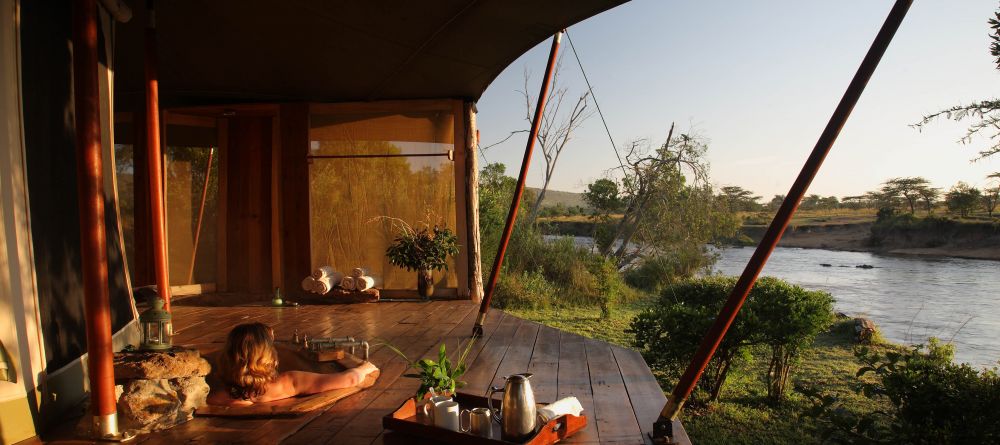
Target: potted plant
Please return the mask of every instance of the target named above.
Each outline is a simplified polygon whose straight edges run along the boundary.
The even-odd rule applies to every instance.
[[[465,361],[473,346],[475,339],[471,339],[463,346],[460,342],[458,357],[449,358],[444,342],[440,345],[437,360],[423,359],[413,362],[398,348],[386,342],[385,345],[406,361],[409,367],[419,372],[404,374],[404,377],[420,379],[420,385],[416,394],[417,401],[421,400],[432,390],[439,395],[453,395],[457,389],[464,386],[466,382],[458,380],[468,370]]]
[[[448,256],[456,255],[459,251],[457,237],[450,229],[436,225],[432,227],[427,226],[419,230],[415,230],[407,224],[397,224],[399,233],[387,249],[386,255],[392,265],[417,272],[417,285],[420,296],[427,300],[433,293],[433,271],[448,270],[448,265],[446,261]]]

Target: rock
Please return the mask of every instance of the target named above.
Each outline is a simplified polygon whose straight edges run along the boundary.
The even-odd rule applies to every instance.
[[[177,393],[181,404],[180,409],[183,412],[188,413],[188,419],[190,419],[190,415],[198,408],[206,405],[208,395],[210,388],[204,377],[190,377],[171,380],[171,386]]]
[[[204,405],[209,389],[204,377],[190,377],[178,379],[142,379],[132,380],[125,384],[124,392],[118,403],[118,413],[122,428],[142,433],[164,430],[188,421],[193,417],[196,408]]]
[[[189,377],[202,377],[208,375],[211,370],[210,364],[202,358],[197,350],[184,348],[175,348],[168,351],[160,352],[145,351],[116,353],[114,360],[114,371],[116,379],[122,380],[133,379],[173,379]]]
[[[165,378],[154,380],[132,380],[125,385],[125,391],[118,402],[119,419],[125,429],[132,429],[143,432],[156,431],[166,429],[179,423],[176,418],[181,404],[177,393]]]
[[[855,318],[855,326],[856,340],[858,343],[869,344],[877,330],[877,326],[872,320],[865,318],[859,318]]]

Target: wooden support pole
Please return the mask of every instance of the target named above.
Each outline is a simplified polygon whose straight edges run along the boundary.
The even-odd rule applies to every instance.
[[[559,31],[553,37],[545,72],[541,85],[520,171],[511,206],[501,238],[489,280],[485,290],[485,295],[481,303],[478,317],[473,330],[473,336],[478,337],[482,335],[483,327],[497,283],[502,266],[504,257],[516,220],[536,139],[539,131],[544,110],[548,91],[554,74],[558,51],[563,31]]]
[[[166,231],[165,227],[161,145],[160,136],[158,90],[158,75],[156,63],[156,48],[155,15],[153,0],[147,0],[147,13],[149,20],[145,29],[144,61],[146,108],[146,138],[148,154],[149,198],[151,210],[151,225],[153,242],[154,264],[158,294],[164,301],[166,310],[170,310],[171,295],[167,259]]]
[[[114,436],[118,434],[113,363],[112,330],[108,276],[104,205],[103,170],[100,123],[100,95],[98,85],[98,37],[97,8],[95,0],[79,0],[73,3],[73,66],[75,133],[81,245],[81,253],[88,360],[87,367],[91,393],[90,399],[96,437]]]
[[[470,297],[475,303],[481,303],[483,298],[483,283],[481,263],[481,249],[479,223],[479,171],[477,151],[478,145],[478,132],[476,124],[476,109],[474,104],[468,102],[463,105],[463,111],[465,122],[466,181],[466,197],[468,231],[466,252],[468,252]]]
[[[859,99],[878,64],[911,5],[912,0],[897,0],[842,98],[778,211],[715,321],[708,331],[686,370],[673,391],[654,426],[654,439],[663,442],[670,435],[671,421],[676,418],[746,299],[757,278],[788,225],[790,220]]]
[[[211,146],[207,163],[205,176],[199,209],[195,235],[193,245],[187,284],[194,284],[193,280],[198,249],[200,238],[200,233],[202,228],[203,218],[207,197],[208,188],[210,183],[211,172],[215,150],[215,148]]]

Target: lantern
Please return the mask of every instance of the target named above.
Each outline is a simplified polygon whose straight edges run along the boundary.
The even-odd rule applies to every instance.
[[[158,297],[154,297],[151,302],[152,307],[139,315],[139,320],[141,331],[141,340],[140,349],[145,350],[166,350],[171,348],[172,326],[170,313],[164,309],[164,300]]]

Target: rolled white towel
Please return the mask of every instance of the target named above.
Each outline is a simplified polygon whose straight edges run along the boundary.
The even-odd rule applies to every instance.
[[[362,268],[358,267],[359,268],[354,268],[351,273],[351,277],[357,278],[360,277],[366,276],[366,270]]]
[[[367,276],[361,276],[359,277],[354,277],[355,290],[359,291],[363,291],[372,288],[374,285],[374,278]]]
[[[314,292],[316,280],[312,276],[308,276],[303,279],[301,285],[303,290],[310,292]]]
[[[544,423],[552,419],[562,415],[571,414],[578,417],[584,409],[577,398],[571,396],[557,401],[538,409],[537,413]]]
[[[325,276],[331,276],[336,273],[335,269],[331,266],[321,266],[313,271],[311,275],[313,279],[319,279]]]
[[[353,277],[344,277],[340,282],[340,287],[341,287],[346,290],[354,290],[355,288],[355,278]]]
[[[334,276],[326,276],[319,279],[314,280],[315,282],[314,288],[314,292],[323,295],[327,294],[335,285],[339,284],[339,280],[334,282]]]

